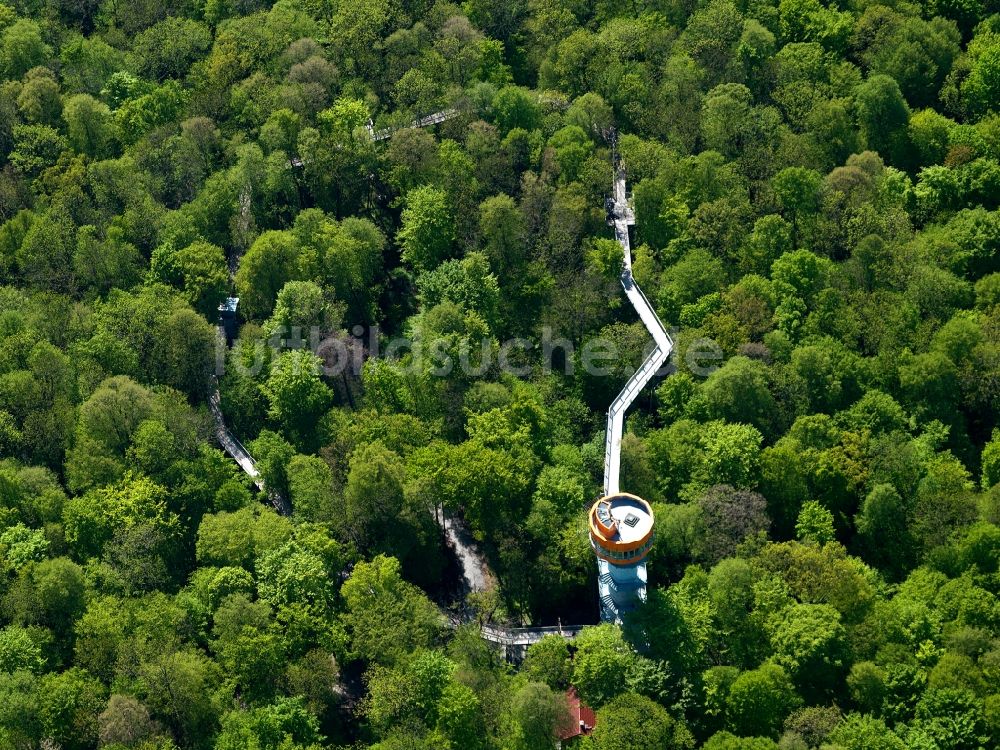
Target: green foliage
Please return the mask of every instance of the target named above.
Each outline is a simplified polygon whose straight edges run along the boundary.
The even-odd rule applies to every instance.
[[[233,750],[246,747],[257,747],[263,750],[276,750],[287,747],[310,747],[322,739],[316,718],[308,712],[300,698],[286,698],[269,705],[249,711],[233,711],[222,717],[222,725],[215,746],[221,750]]]
[[[805,695],[810,695],[834,690],[838,685],[844,663],[846,634],[840,622],[840,615],[833,607],[823,604],[800,604],[784,609],[777,617],[781,619],[772,625],[771,644],[774,651],[774,661],[786,669]]]
[[[447,203],[447,197],[444,192],[431,186],[421,186],[410,191],[407,195],[398,240],[402,248],[402,258],[418,270],[431,270],[449,255],[454,233],[454,225]]]
[[[441,623],[437,611],[420,591],[400,577],[400,565],[394,558],[379,555],[370,563],[359,563],[344,583],[341,591],[346,607],[344,623],[350,637],[352,653],[369,661],[392,664],[417,647],[428,647],[434,643]]]
[[[11,673],[21,670],[38,673],[44,664],[40,646],[32,639],[30,631],[25,628],[16,626],[9,626],[0,631],[0,671]]]
[[[592,706],[599,707],[607,703],[618,693],[622,675],[627,674],[635,660],[635,655],[631,647],[624,641],[620,629],[610,624],[601,624],[584,630],[576,640],[576,651],[571,682],[579,690],[581,699]]]
[[[513,732],[515,745],[530,750],[548,747],[571,725],[571,715],[564,695],[554,691],[543,683],[529,682],[522,685],[512,697],[510,708],[514,725]]]
[[[289,541],[285,545],[271,549],[259,556],[254,565],[258,581],[258,593],[261,599],[277,609],[294,605],[323,612],[332,604],[334,591],[329,579],[330,571],[323,557],[295,541]]]
[[[569,650],[565,640],[557,635],[549,635],[544,637],[538,642],[529,646],[524,665],[524,672],[531,678],[539,682],[543,682],[554,690],[565,688],[569,682],[571,671],[571,664],[569,656]]]
[[[256,239],[242,259],[235,280],[236,288],[247,314],[262,317],[271,312],[278,294],[286,282],[308,276],[310,264],[314,262],[309,252],[302,249],[294,236],[286,232],[266,232]]]
[[[296,333],[304,338],[310,336],[314,327],[319,331],[325,332],[335,327],[333,324],[335,313],[321,287],[310,281],[288,281],[278,293],[269,328],[277,335],[293,339]]]
[[[249,569],[257,555],[284,543],[290,534],[290,523],[270,510],[251,507],[245,507],[233,512],[223,512],[204,515],[198,528],[196,548],[197,560],[203,564],[221,566],[241,566]]]
[[[223,249],[203,241],[197,241],[176,252],[171,246],[163,246],[154,252],[151,263],[151,270],[162,282],[176,285],[182,288],[189,303],[211,321],[217,316],[217,308],[226,295],[229,283]]]
[[[312,443],[319,415],[330,405],[331,397],[329,389],[320,379],[321,360],[310,352],[293,350],[282,353],[273,364],[263,390],[270,404],[269,416],[282,426],[287,434],[299,444],[308,445]]]
[[[127,475],[123,481],[117,485],[96,489],[67,503],[63,516],[67,543],[83,558],[98,555],[117,529],[128,528],[141,524],[150,524],[155,528],[169,535],[179,533],[178,518],[167,510],[167,490],[146,477]]]
[[[962,84],[962,94],[971,111],[978,113],[990,111],[997,92],[996,76],[1000,59],[998,59],[998,45],[995,32],[983,31],[970,42],[968,50],[971,65],[968,76]]]
[[[596,728],[592,737],[592,745],[603,750],[622,750],[626,748],[639,748],[681,750],[694,747],[693,739],[689,732],[661,706],[649,699],[635,694],[623,693],[598,711]]]
[[[205,655],[192,649],[186,649],[154,656],[140,666],[137,683],[139,696],[150,709],[154,716],[163,722],[182,743],[198,744],[206,741],[214,732],[218,716],[212,697],[220,682],[220,668]]]
[[[98,734],[98,715],[105,703],[106,690],[103,685],[83,670],[73,668],[58,674],[50,674],[43,677],[36,696],[38,701],[38,714],[44,735],[68,749],[79,750],[93,746]]]
[[[136,97],[130,97],[115,111],[115,118],[122,140],[127,143],[134,143],[155,128],[178,119],[185,109],[187,93],[174,81],[169,81]]]
[[[730,687],[727,700],[726,723],[736,733],[743,736],[776,736],[785,716],[801,702],[786,672],[777,664],[765,664],[757,669],[742,673],[735,679]]]
[[[136,37],[132,47],[137,71],[144,76],[156,79],[181,78],[192,63],[202,56],[211,44],[211,36],[208,29],[200,23],[186,18],[169,17],[146,29]]]
[[[571,685],[599,715],[590,748],[988,748],[1000,743],[997,571],[1000,566],[1000,332],[1000,27],[995,0],[830,3],[812,0],[621,3],[262,0],[17,0],[0,6],[0,748],[302,750],[333,748],[548,749],[571,725],[564,693]],[[653,502],[656,523],[645,601],[616,625],[588,627],[574,642],[552,634],[507,665],[477,628],[595,622],[594,562],[585,516],[601,485],[606,407],[640,362],[650,339],[620,291],[621,251],[605,222],[613,128],[634,211],[632,272],[674,339],[670,373],[634,402],[622,443],[621,485]],[[245,442],[260,474],[249,478],[223,451],[231,436]],[[214,327],[226,296],[241,298],[227,350]],[[605,376],[586,367],[591,347],[614,345]],[[454,555],[455,533],[480,556]],[[471,592],[461,572],[484,567]],[[215,422],[214,385],[228,435]],[[442,122],[411,124],[440,110]]]
[[[1000,432],[995,431],[992,440],[984,447],[981,458],[982,464],[982,469],[981,486],[985,490],[989,489],[995,485],[1000,484]]]
[[[3,551],[5,568],[11,572],[17,572],[29,562],[39,562],[44,559],[49,548],[50,544],[41,530],[30,529],[22,524],[18,523],[4,530],[0,537],[0,547]]]
[[[710,375],[700,389],[708,413],[713,417],[732,422],[752,425],[765,435],[773,434],[776,406],[769,387],[767,367],[762,362],[742,357],[733,357],[722,367]]]
[[[702,746],[705,750],[774,750],[779,747],[774,741],[763,737],[748,738],[735,736],[731,733],[723,731],[715,734]]]
[[[796,536],[800,541],[816,543],[822,545],[835,539],[834,522],[833,515],[826,508],[814,501],[806,501],[802,506],[796,524]]]
[[[868,715],[850,714],[842,724],[831,734],[830,739],[850,750],[865,748],[873,748],[877,750],[902,750],[906,745],[899,737],[888,728],[882,720]]]
[[[885,75],[874,75],[858,88],[855,97],[859,126],[868,148],[886,155],[894,161],[904,157],[905,141],[905,130],[909,123],[910,111],[895,79]]]
[[[51,51],[44,41],[38,24],[28,18],[20,18],[5,26],[0,37],[0,63],[5,78],[17,80],[32,67],[42,64]]]
[[[293,505],[294,513],[309,521],[325,521],[332,522],[341,517],[342,511],[334,486],[332,473],[329,467],[323,460],[313,456],[295,455],[288,464],[289,488],[290,499]]]

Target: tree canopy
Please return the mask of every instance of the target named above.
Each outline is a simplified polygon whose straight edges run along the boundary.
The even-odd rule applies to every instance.
[[[0,0],[0,748],[82,750],[546,750],[575,728],[567,690],[597,712],[593,734],[563,745],[595,750],[676,748],[976,750],[1000,745],[1000,7],[997,0],[689,0],[566,2],[559,0]],[[587,537],[587,508],[601,494],[607,407],[649,351],[649,338],[621,291],[622,249],[606,223],[614,131],[634,210],[632,273],[676,343],[668,367],[634,403],[622,442],[621,487],[650,501],[656,521],[645,599],[621,626],[598,622],[597,568]],[[510,659],[480,637],[481,626],[586,626],[574,640],[552,634]],[[245,445],[259,473],[251,478],[224,452],[231,438]]]

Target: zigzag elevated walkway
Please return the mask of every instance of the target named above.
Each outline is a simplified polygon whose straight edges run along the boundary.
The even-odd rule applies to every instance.
[[[614,172],[615,176],[613,197],[607,199],[608,223],[614,227],[615,237],[623,251],[623,268],[620,279],[626,295],[655,342],[656,346],[639,368],[630,378],[609,408],[607,421],[604,484],[604,496],[619,493],[620,455],[625,413],[640,392],[657,373],[669,356],[673,348],[673,342],[649,301],[636,283],[632,275],[632,261],[628,228],[636,223],[634,212],[629,203],[624,165],[617,151],[617,140],[613,133]]]
[[[374,124],[370,118],[365,127],[371,140],[377,142],[389,139],[398,132],[402,130],[422,128],[442,123],[461,114],[459,110],[454,108],[449,108],[413,120],[409,124],[382,128],[375,130]],[[302,168],[306,163],[301,157],[294,155],[289,158],[289,165],[297,169]]]

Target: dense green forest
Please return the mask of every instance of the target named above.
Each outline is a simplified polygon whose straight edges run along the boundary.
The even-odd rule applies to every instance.
[[[565,724],[568,685],[598,712],[595,734],[575,742],[587,750],[971,750],[1000,747],[1000,8],[999,0],[466,0],[4,0],[0,21],[0,748],[190,750],[548,750]],[[622,254],[604,220],[616,126],[637,214],[634,274],[676,337],[675,372],[639,400],[623,442],[622,487],[653,502],[657,525],[647,602],[622,627],[595,624],[573,642],[548,636],[514,666],[480,638],[478,623],[597,623],[596,569],[586,534],[586,507],[601,493],[605,411],[650,342],[618,285]],[[497,585],[464,598],[440,524],[460,518],[489,560]],[[262,494],[217,445],[208,399],[216,374],[225,420],[257,459],[267,491]],[[229,350],[217,343],[217,307],[238,295],[239,337]],[[369,133],[452,107],[458,116],[375,142]],[[615,353],[604,372],[582,365],[594,342]]]

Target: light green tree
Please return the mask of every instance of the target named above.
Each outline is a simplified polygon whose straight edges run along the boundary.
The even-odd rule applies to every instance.
[[[895,79],[882,74],[872,76],[857,89],[855,96],[858,124],[869,149],[877,152],[885,159],[897,164],[905,157],[906,133],[910,117],[910,110]]]
[[[332,395],[329,388],[320,379],[321,360],[308,350],[290,350],[280,354],[273,364],[263,390],[270,404],[269,416],[284,428],[286,434],[298,444],[311,445],[315,438],[315,428],[319,419],[332,402]]]
[[[419,647],[428,647],[436,641],[441,623],[440,616],[434,606],[419,589],[402,579],[400,565],[395,558],[378,555],[370,562],[358,563],[340,590],[346,605],[343,621],[349,635],[351,651],[357,657],[376,663],[393,664]]]
[[[44,735],[68,750],[84,750],[95,745],[98,735],[98,717],[105,704],[107,690],[100,682],[79,668],[73,668],[60,673],[51,673],[42,678],[38,693],[38,715],[43,729]]]
[[[592,746],[598,750],[688,750],[695,746],[694,738],[684,724],[671,716],[665,708],[648,698],[634,693],[622,693],[598,710],[596,724],[592,738]]]
[[[571,683],[578,688],[581,699],[592,707],[598,708],[611,700],[620,691],[622,677],[628,673],[636,657],[633,650],[623,638],[620,628],[611,624],[604,624],[583,629],[576,641],[577,651],[575,656]]]
[[[236,289],[241,299],[241,305],[246,315],[259,318],[270,315],[279,292],[287,281],[305,279],[311,275],[314,262],[309,252],[304,252],[292,233],[269,230],[258,237],[244,255],[235,278]]]
[[[295,455],[288,464],[289,492],[294,514],[308,521],[334,522],[343,516],[342,500],[335,489],[333,474],[328,464],[323,460],[313,456]]]
[[[544,683],[555,690],[565,689],[569,682],[572,672],[572,664],[566,639],[558,635],[547,635],[537,642],[528,647],[526,656],[523,666],[523,671],[533,680]]]
[[[800,541],[814,543],[822,545],[835,539],[834,519],[832,513],[817,501],[805,501],[800,510],[796,526],[796,536]]]
[[[510,709],[515,727],[515,746],[524,750],[542,750],[551,747],[565,729],[569,727],[572,721],[565,695],[552,689],[544,683],[529,682],[521,686],[511,699]]]
[[[454,222],[444,191],[432,186],[427,185],[412,189],[406,196],[406,205],[402,214],[402,226],[397,237],[402,249],[402,258],[416,269],[424,271],[431,270],[449,256],[454,236]]]
[[[805,697],[818,698],[835,690],[844,676],[846,660],[848,656],[846,648],[846,633],[842,625],[839,612],[829,605],[821,604],[794,604],[778,613],[770,636],[775,661],[786,669]]]
[[[44,662],[40,646],[32,639],[30,631],[23,627],[11,625],[0,630],[0,671],[10,673],[20,670],[25,670],[38,674],[42,669]]]
[[[740,674],[732,684],[727,702],[726,719],[727,726],[735,733],[744,736],[763,736],[776,737],[785,717],[801,702],[788,675],[782,667],[772,663],[766,663],[757,669]]]
[[[199,312],[214,323],[218,315],[217,309],[229,289],[229,276],[224,252],[220,247],[199,240],[173,253],[172,263],[182,284],[188,302]]]
[[[50,53],[50,48],[44,42],[39,25],[32,20],[20,18],[4,29],[0,38],[0,65],[6,78],[18,79],[31,68],[41,64]]]
[[[98,158],[109,156],[115,140],[115,126],[113,117],[107,105],[95,99],[88,94],[78,94],[67,99],[62,114],[67,126],[67,132],[70,144],[76,151]]]

